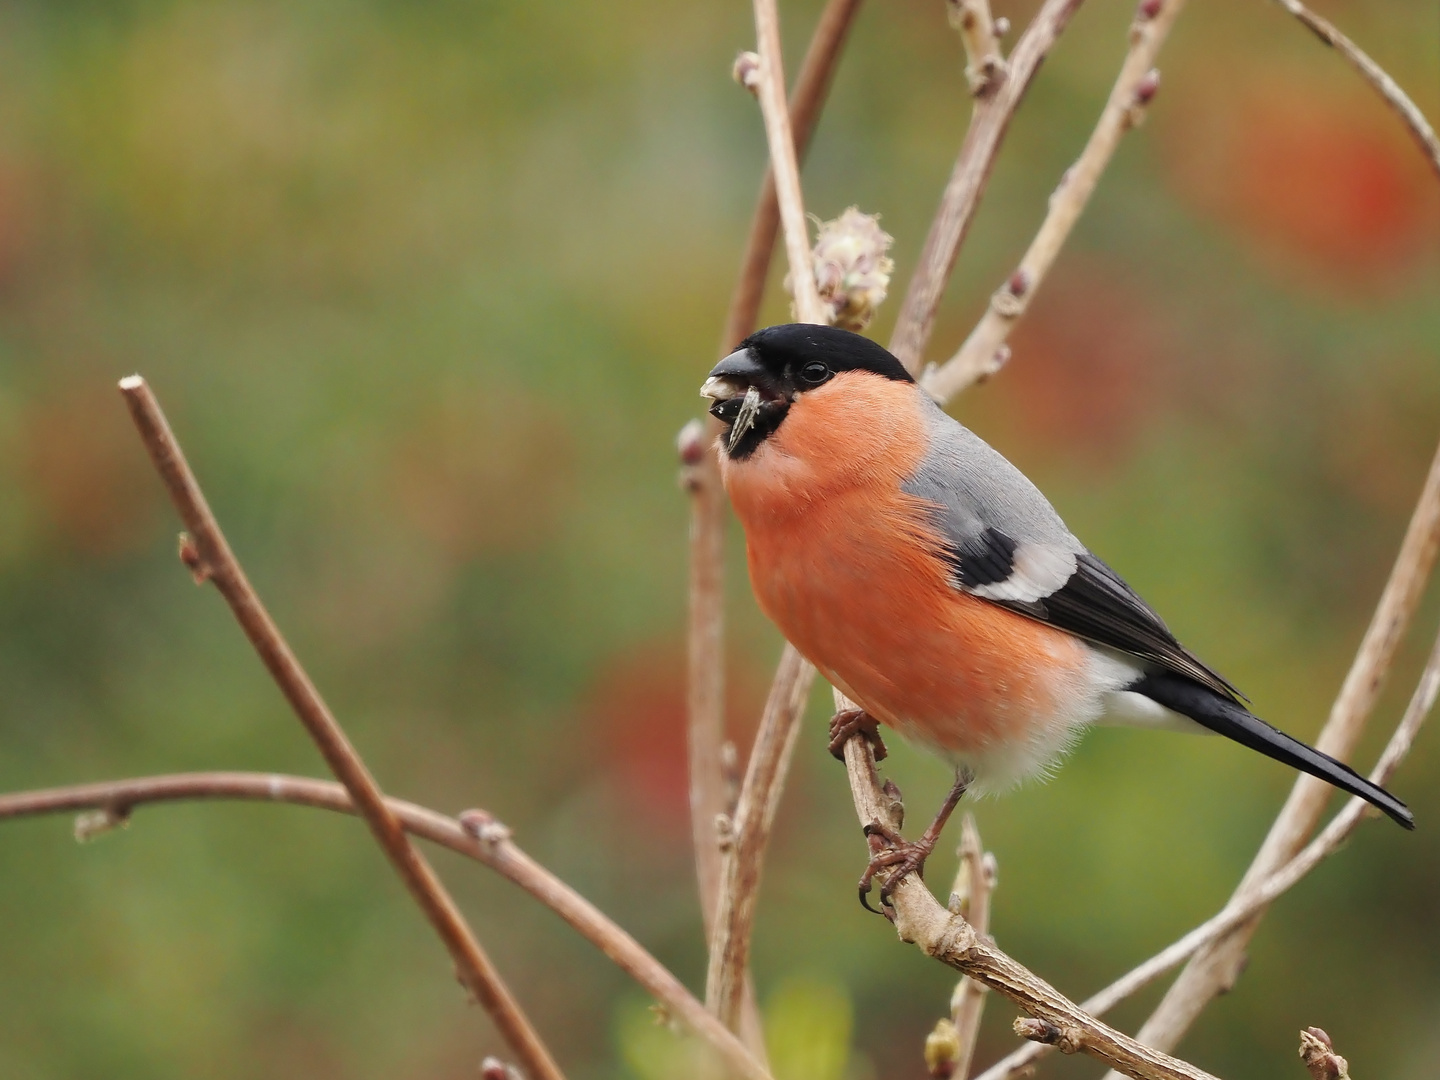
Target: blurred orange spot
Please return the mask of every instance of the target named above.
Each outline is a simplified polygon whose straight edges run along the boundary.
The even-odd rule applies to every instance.
[[[107,383],[97,379],[80,387],[73,387],[27,408],[22,415],[23,478],[28,497],[40,512],[50,544],[89,556],[113,556],[135,548],[152,537],[160,489],[120,400]]]
[[[645,646],[617,658],[598,680],[584,708],[584,727],[597,741],[597,756],[607,761],[621,797],[662,832],[688,835],[689,823],[685,655],[671,643]],[[762,706],[765,692],[749,672],[727,672],[727,733],[745,753]]]
[[[1440,221],[1440,199],[1427,166],[1396,120],[1366,89],[1331,80],[1308,86],[1303,75],[1287,72],[1236,84],[1199,104],[1183,106],[1184,116],[1168,127],[1163,146],[1177,186],[1204,209],[1235,227],[1248,245],[1282,272],[1346,288],[1372,290],[1393,285],[1418,256],[1434,246]]]
[[[1112,460],[1126,453],[1150,416],[1160,407],[1160,370],[1167,360],[1143,298],[1122,286],[1103,264],[1070,259],[1061,265],[1036,299],[1033,310],[1018,326],[1013,339],[1013,358],[990,389],[1001,422],[1014,427],[1017,441],[1045,453],[1069,457],[1079,453],[1090,460]]]

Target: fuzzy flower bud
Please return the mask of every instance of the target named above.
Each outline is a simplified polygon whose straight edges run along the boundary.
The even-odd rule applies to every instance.
[[[814,270],[819,297],[828,307],[833,325],[858,332],[868,325],[886,296],[894,263],[887,253],[894,239],[878,226],[878,216],[865,214],[852,206],[832,221],[820,223],[814,251]]]

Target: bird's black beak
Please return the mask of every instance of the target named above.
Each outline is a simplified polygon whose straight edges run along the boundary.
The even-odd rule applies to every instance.
[[[747,347],[739,349],[722,359],[711,371],[700,392],[712,401],[709,413],[730,427],[726,444],[730,456],[747,453],[776,427],[790,405],[790,395],[784,385],[760,360],[753,350]]]
[[[710,372],[706,382],[702,385],[701,395],[720,402],[743,396],[750,386],[768,382],[767,372],[751,349],[743,348],[733,352],[720,361]]]

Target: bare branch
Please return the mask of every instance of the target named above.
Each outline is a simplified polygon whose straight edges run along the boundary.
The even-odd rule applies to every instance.
[[[1064,174],[1051,197],[1045,220],[1014,273],[993,295],[986,312],[954,357],[942,366],[925,373],[922,384],[937,399],[947,400],[978,380],[993,373],[1004,362],[1004,344],[1017,320],[1023,315],[1073,229],[1126,132],[1136,126],[1158,87],[1158,74],[1152,66],[1185,0],[1165,0],[1161,3],[1141,3],[1130,29],[1130,47],[1101,116],[1079,158]]]
[[[1347,760],[1363,732],[1433,570],[1440,543],[1440,453],[1437,449],[1394,565],[1372,619],[1315,747],[1342,761]],[[1265,911],[1263,907],[1228,937],[1196,954],[1137,1035],[1142,1041],[1165,1050],[1174,1047],[1209,1001],[1232,986],[1243,965],[1246,947]],[[1314,830],[1334,788],[1317,778],[1301,775],[1234,895],[1240,901],[1293,857]]]
[[[733,1030],[739,1022],[747,977],[749,946],[764,855],[815,670],[788,644],[782,656],[752,752],[733,823],[731,848],[723,864],[723,877],[710,948],[706,998],[708,1006]],[[826,323],[827,309],[820,299],[816,285],[790,119],[785,100],[776,0],[753,0],[759,63],[753,70],[752,82],[764,121],[797,318],[803,322]]]
[[[1145,1046],[1089,1015],[1064,996],[980,936],[962,917],[941,907],[916,874],[910,873],[895,885],[892,897],[896,930],[901,939],[1008,998],[1033,1020],[1017,1022],[1017,1032],[1050,1043],[1067,1053],[1084,1052],[1130,1076],[1152,1080],[1213,1080],[1207,1072]],[[845,745],[845,762],[860,825],[880,823],[898,830],[904,812],[892,783],[882,787],[876,773],[872,747],[865,738],[851,738]]]
[[[775,0],[753,0],[759,59],[755,90],[764,121],[772,173],[774,177],[798,321],[816,323],[825,322],[811,267],[811,254],[789,110],[786,102],[778,16]]]
[[[999,146],[1013,116],[1041,63],[1083,0],[1046,0],[1010,55],[1006,77],[991,95],[976,100],[969,127],[907,291],[890,344],[890,350],[913,374],[919,370],[939,305],[959,251],[992,170]]]
[[[525,890],[567,922],[664,1006],[677,1019],[712,1044],[738,1075],[754,1080],[770,1080],[767,1072],[672,974],[626,932],[556,876],[535,861],[514,842],[508,829],[483,811],[468,811],[456,819],[404,800],[386,796],[387,809],[406,831],[480,862]],[[147,804],[199,800],[238,800],[282,803],[355,814],[355,803],[338,783],[281,774],[242,772],[202,772],[154,776],[0,795],[0,820],[68,812],[95,811],[118,821],[127,820],[134,808]]]
[[[723,593],[725,502],[712,439],[705,423],[694,419],[680,433],[681,482],[691,499],[687,702],[691,821],[701,910],[707,941],[713,926],[721,873],[721,861],[716,822],[725,809],[726,795],[721,759],[724,736],[724,603]]]
[[[1309,9],[1299,0],[1276,0],[1279,4],[1319,37],[1321,41],[1337,50],[1381,96],[1386,103],[1400,118],[1436,173],[1440,176],[1440,143],[1433,129],[1419,109],[1391,76],[1334,25]]]
[[[959,851],[960,859],[950,910],[968,921],[982,940],[989,940],[991,900],[997,879],[997,865],[994,855],[985,852],[974,816],[967,813],[962,821],[962,837]],[[967,976],[962,976],[951,997],[951,1017],[959,1047],[954,1070],[957,1080],[965,1080],[969,1076],[987,993],[986,986]]]
[[[1208,944],[1217,941],[1248,920],[1305,877],[1326,858],[1338,851],[1361,821],[1376,814],[1364,800],[1354,796],[1307,847],[1244,897],[1237,896],[1219,913],[1081,1004],[1082,1009],[1099,1016],[1180,964]],[[1440,634],[1437,638],[1403,716],[1369,778],[1378,785],[1385,785],[1408,753],[1419,730],[1429,716],[1440,693]],[[980,1076],[977,1080],[1009,1080],[1027,1074],[1031,1066],[1049,1051],[1045,1046],[1027,1046],[1010,1054]]]
[[[965,74],[972,95],[977,98],[987,97],[995,91],[1005,77],[1008,69],[1000,49],[997,29],[987,0],[947,0],[947,9],[951,23],[959,31],[966,54],[967,62]]]
[[[453,958],[462,983],[489,1014],[531,1080],[564,1080],[561,1072],[430,865],[406,837],[400,823],[386,805],[381,790],[271,618],[231,550],[149,385],[137,374],[121,380],[118,386],[149,454],[189,532],[190,544],[182,544],[182,556],[198,580],[213,580],[260,657],[338,779],[344,785],[375,838]]]
[[[814,30],[790,99],[790,113],[797,158],[804,159],[846,40],[862,0],[829,0]],[[773,173],[768,164],[752,220],[737,282],[731,301],[721,344],[722,356],[755,330],[780,220]]]
[[[710,950],[706,992],[707,1005],[732,1029],[738,1019],[764,856],[815,673],[815,669],[791,646],[786,646],[758,729],[736,811],[730,850],[724,862],[724,876]]]
[[[712,421],[682,437],[683,484],[692,496],[688,699],[692,826],[696,849],[702,911],[707,941],[712,933],[721,867],[715,819],[726,810],[726,778],[720,755],[724,744],[723,627],[724,499],[713,444],[720,425]],[[861,0],[829,0],[815,27],[790,100],[789,109],[797,157],[804,158]],[[722,356],[755,329],[779,225],[779,212],[773,174],[768,164],[753,215],[741,269],[728,312],[721,347]]]

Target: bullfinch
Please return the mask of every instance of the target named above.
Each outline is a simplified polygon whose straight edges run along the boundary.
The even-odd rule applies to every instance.
[[[837,717],[832,752],[858,729],[871,737],[878,721],[956,765],[957,786],[925,838],[909,846],[892,834],[890,853],[877,856],[861,882],[862,903],[874,870],[903,861],[918,871],[966,784],[974,792],[996,792],[1049,769],[1091,723],[1220,734],[1366,800],[1409,830],[1414,817],[1403,803],[1347,766],[1253,716],[1235,687],[1178,642],[1155,611],[1074,536],[1040,491],[998,452],[940,409],[887,350],[861,335],[822,325],[790,324],[761,329],[713,368],[702,390],[723,427],[719,450],[724,486],[745,531],[750,578],[760,606],[799,652],[862,711]]]

